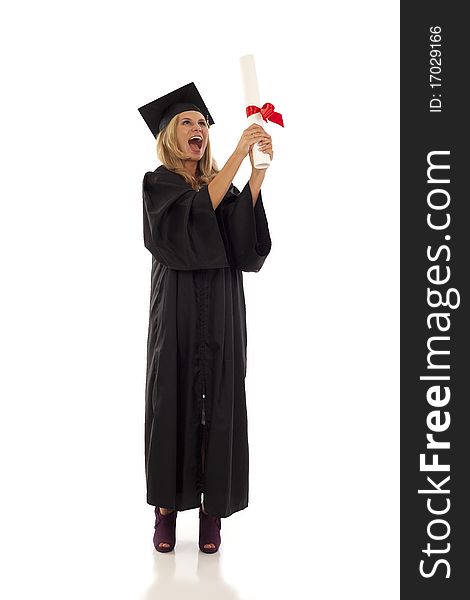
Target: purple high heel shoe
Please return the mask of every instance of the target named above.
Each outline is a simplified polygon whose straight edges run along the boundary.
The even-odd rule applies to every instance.
[[[202,503],[199,509],[199,517],[200,521],[199,530],[199,547],[202,552],[207,553],[214,553],[218,551],[221,541],[221,537],[220,533],[221,527],[221,518],[212,516],[203,512],[202,507]],[[215,548],[205,548],[204,544],[214,544]]]
[[[175,535],[177,511],[175,510],[166,515],[161,514],[159,507],[156,505],[155,510],[156,519],[155,526],[155,532],[153,537],[153,541],[155,549],[160,552],[169,552],[174,549],[176,541],[176,535]],[[159,546],[160,543],[168,543],[169,547],[163,546]]]

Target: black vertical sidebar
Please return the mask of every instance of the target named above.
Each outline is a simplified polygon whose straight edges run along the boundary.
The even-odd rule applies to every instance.
[[[401,448],[400,457],[401,473],[400,502],[401,524],[401,598],[405,600],[461,599],[470,596],[470,379],[470,266],[470,195],[469,190],[470,152],[469,102],[467,96],[470,48],[470,25],[464,15],[465,3],[431,1],[424,2],[401,2],[400,102],[401,124],[400,224],[401,228],[400,353],[401,383],[400,394]]]

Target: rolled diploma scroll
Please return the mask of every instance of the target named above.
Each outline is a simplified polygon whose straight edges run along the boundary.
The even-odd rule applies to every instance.
[[[260,107],[260,98],[253,53],[240,57],[240,67],[245,99],[245,106],[254,105]],[[266,169],[270,164],[270,155],[259,150],[258,144],[253,145],[253,160],[255,168],[262,169]],[[264,128],[264,120],[259,112],[247,117],[248,126],[255,122]]]

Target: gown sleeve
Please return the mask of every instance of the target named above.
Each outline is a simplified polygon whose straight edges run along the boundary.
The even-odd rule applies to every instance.
[[[240,193],[233,184],[219,206],[222,224],[228,247],[231,261],[240,270],[250,272],[258,272],[261,268],[271,249],[271,239],[266,215],[260,190],[255,206],[253,204],[251,191],[248,182]]]
[[[144,176],[142,187],[143,199],[144,234],[144,245],[159,262],[172,269],[181,270],[188,270],[229,267],[229,264],[217,218],[208,191],[208,185],[203,185],[198,192],[192,189],[181,176],[165,168],[159,167],[153,172],[147,172]]]

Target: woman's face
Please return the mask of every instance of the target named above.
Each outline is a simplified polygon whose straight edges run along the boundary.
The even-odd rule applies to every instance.
[[[178,147],[186,154],[188,159],[200,160],[204,154],[208,141],[208,128],[206,120],[200,112],[196,111],[184,111],[178,115],[177,136]],[[198,138],[194,141],[190,142],[191,138]]]

